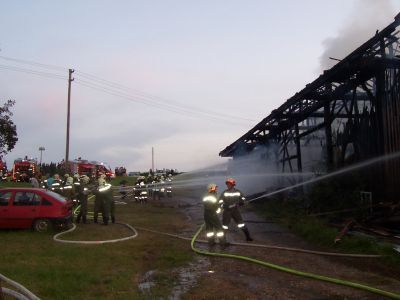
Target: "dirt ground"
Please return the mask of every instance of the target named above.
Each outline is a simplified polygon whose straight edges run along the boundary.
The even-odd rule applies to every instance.
[[[193,267],[189,287],[177,287],[177,291],[171,298],[182,299],[391,299],[374,293],[354,288],[321,281],[287,273],[249,262],[230,258],[205,256],[199,255],[197,266]],[[297,270],[354,282],[394,293],[400,295],[400,270],[388,267],[381,263],[380,258],[359,258],[337,257],[257,247],[253,246],[247,246],[242,232],[235,229],[235,224],[231,223],[227,237],[230,242],[237,243],[243,243],[243,245],[233,245],[222,251],[217,245],[213,251],[226,253],[249,257],[277,265]],[[254,240],[251,244],[255,245],[259,244],[322,251],[313,247],[276,224],[263,220],[248,208],[242,207],[242,214]],[[173,197],[161,200],[180,209],[188,216],[189,222],[200,226],[203,222],[203,208],[200,198],[204,191],[200,190],[176,190]],[[208,249],[205,244],[197,244],[199,248]],[[185,232],[180,234],[188,235],[196,233]],[[181,273],[190,273],[191,271],[185,270]]]

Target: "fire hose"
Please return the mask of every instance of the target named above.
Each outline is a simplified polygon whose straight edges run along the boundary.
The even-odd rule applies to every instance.
[[[228,253],[216,253],[198,249],[194,247],[195,242],[206,243],[208,241],[196,240],[205,225],[203,224],[192,238],[184,237],[179,235],[171,234],[149,229],[138,227],[138,229],[158,234],[162,234],[176,238],[187,240],[191,240],[191,247],[194,252],[202,255],[223,257],[241,260],[257,264],[277,270],[289,273],[295,275],[336,284],[355,288],[370,292],[395,299],[400,299],[400,294],[389,292],[362,284],[306,272],[304,272],[263,261],[244,256],[230,254]],[[98,244],[113,243],[127,240],[135,238],[138,234],[136,230],[128,224],[122,223],[116,223],[127,227],[135,233],[130,236],[118,239],[99,241],[87,241],[65,240],[59,239],[60,236],[69,233],[76,229],[76,225],[74,223],[72,228],[64,232],[56,234],[53,238],[54,241],[65,243],[94,244]],[[302,252],[314,254],[325,255],[360,257],[379,257],[379,255],[346,254],[314,251],[301,249],[273,246],[253,244],[235,243],[230,243],[233,245],[259,247],[278,249],[282,250]],[[6,288],[1,289],[5,292],[19,300],[33,299],[36,300],[40,299],[25,288],[17,283],[13,282],[15,286],[17,286],[30,296],[26,297],[24,295]],[[10,280],[0,274],[0,278],[10,283]],[[74,212],[76,214],[78,207]]]
[[[325,276],[306,272],[300,271],[263,261],[244,256],[236,255],[225,253],[218,253],[197,249],[194,244],[198,236],[203,229],[204,223],[195,234],[191,241],[191,247],[193,251],[199,254],[209,256],[223,257],[235,259],[242,260],[264,266],[273,269],[285,272],[291,274],[304,277],[336,284],[355,288],[366,291],[383,296],[395,299],[400,299],[400,294],[395,293],[379,289],[362,284],[340,279]]]
[[[12,296],[16,299],[21,300],[40,300],[40,298],[39,298],[26,288],[20,284],[12,280],[1,274],[0,275],[0,282],[1,280],[12,286],[18,290],[18,292],[14,290],[8,288],[2,287],[0,293],[2,292],[6,295]]]

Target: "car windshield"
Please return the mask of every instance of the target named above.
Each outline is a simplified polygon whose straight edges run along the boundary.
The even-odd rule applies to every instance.
[[[45,193],[49,195],[53,198],[54,198],[60,202],[62,203],[66,203],[67,202],[65,198],[62,196],[52,191],[46,190]]]

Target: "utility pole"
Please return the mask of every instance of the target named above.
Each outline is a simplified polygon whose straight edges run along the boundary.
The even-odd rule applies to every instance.
[[[69,139],[70,119],[70,108],[71,88],[71,84],[74,79],[72,77],[72,73],[74,73],[74,71],[73,69],[69,69],[68,89],[68,95],[67,114],[67,122],[66,141],[66,145],[65,164],[65,168],[66,172],[69,172],[68,159],[69,161]]]
[[[155,173],[154,166],[154,149],[152,146],[152,169],[153,175]]]
[[[40,173],[42,170],[42,153],[45,149],[45,147],[41,146],[39,147],[40,155],[40,164],[39,162],[40,168]]]

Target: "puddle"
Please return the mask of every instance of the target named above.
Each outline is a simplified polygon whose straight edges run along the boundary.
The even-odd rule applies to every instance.
[[[166,299],[175,300],[181,299],[183,294],[187,292],[192,288],[196,286],[198,278],[208,270],[211,265],[209,259],[205,257],[199,256],[194,259],[194,261],[185,266],[171,270],[171,273],[177,274],[177,282],[173,288],[170,296],[166,297]],[[157,285],[155,279],[157,272],[156,270],[150,270],[144,274],[140,281],[138,287],[141,293],[150,299],[152,296],[152,289]]]
[[[142,278],[141,281],[138,286],[139,290],[145,295],[151,295],[151,290],[154,285],[155,287],[155,283],[153,280],[156,273],[156,271],[155,270],[151,270],[147,272],[146,272]]]
[[[173,270],[179,274],[178,281],[177,285],[173,289],[171,294],[167,299],[181,299],[181,296],[187,292],[197,284],[197,279],[209,269],[210,263],[209,259],[205,257],[200,256],[195,258],[194,262],[193,262],[186,266]]]

